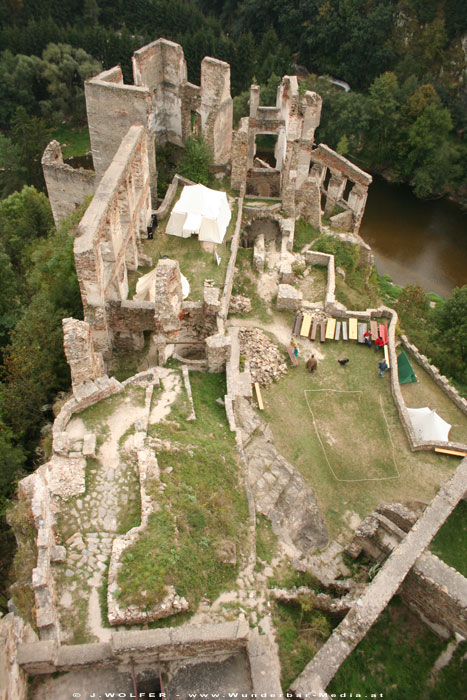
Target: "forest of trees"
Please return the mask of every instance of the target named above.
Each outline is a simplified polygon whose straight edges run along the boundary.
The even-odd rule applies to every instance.
[[[467,207],[467,120],[466,55],[461,41],[467,32],[467,3],[463,0],[79,0],[0,0],[0,457],[0,520],[4,515],[18,477],[38,464],[41,432],[57,392],[69,389],[69,374],[62,350],[61,317],[82,315],[69,232],[79,219],[80,211],[57,232],[54,228],[41,170],[40,158],[51,134],[62,122],[85,123],[83,80],[120,62],[126,82],[132,82],[131,57],[134,50],[161,36],[183,45],[190,81],[199,84],[201,59],[207,54],[230,62],[236,119],[246,112],[249,86],[254,79],[262,85],[262,102],[272,102],[280,76],[300,71],[305,86],[323,95],[323,114],[317,137],[369,170],[395,181],[407,181],[421,198],[449,194]],[[467,382],[454,355],[445,352],[445,371]],[[0,528],[0,560],[9,562],[4,554],[13,544],[4,524]],[[430,333],[445,332],[450,307],[434,319]],[[351,92],[340,91],[322,76],[332,76],[350,83]],[[454,299],[455,314],[466,308],[466,293]],[[464,365],[466,348],[461,342]]]

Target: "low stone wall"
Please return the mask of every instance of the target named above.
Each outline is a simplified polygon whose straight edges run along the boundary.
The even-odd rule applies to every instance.
[[[234,233],[231,244],[231,254],[227,268],[224,286],[221,301],[221,308],[219,314],[221,323],[227,319],[235,272],[236,258],[240,240],[240,234],[242,222],[244,187],[243,186],[238,199],[238,205],[237,218]]]
[[[158,660],[162,662],[206,657],[210,658],[245,649],[249,638],[248,624],[244,621],[223,623],[218,625],[186,625],[182,627],[166,628],[145,631],[113,632],[110,643],[87,644],[62,646],[49,642],[26,643],[19,646],[17,660],[22,671],[32,675],[48,675],[53,673],[121,665],[130,667],[136,656],[138,665],[147,664],[156,664]]]
[[[428,373],[435,382],[459,408],[467,416],[467,400],[460,395],[457,389],[450,384],[448,379],[440,373],[437,367],[431,364],[426,356],[422,354],[414,344],[410,343],[405,335],[400,336],[403,345],[410,353],[421,367]]]
[[[69,498],[85,491],[85,454],[87,446],[68,444],[65,428],[72,416],[99,401],[123,390],[124,386],[114,379],[105,375],[92,382],[87,382],[79,386],[75,392],[75,396],[65,403],[55,421],[52,430],[52,458],[33,473],[19,482],[19,497],[30,502],[37,533],[37,562],[32,574],[32,587],[34,591],[36,626],[41,639],[60,641],[60,627],[57,615],[55,585],[52,572],[52,563],[65,560],[65,548],[56,545],[56,497]]]
[[[125,550],[135,543],[147,525],[149,517],[153,512],[159,509],[159,505],[154,501],[153,497],[148,495],[147,486],[160,481],[158,463],[153,451],[144,444],[146,435],[140,433],[141,447],[137,452],[137,457],[141,499],[141,524],[133,528],[123,535],[116,537],[113,541],[108,577],[108,590],[107,594],[108,620],[111,626],[122,625],[143,624],[187,610],[189,605],[185,599],[178,596],[173,588],[169,589],[167,594],[161,602],[148,611],[143,611],[134,605],[123,608],[115,594],[119,591],[118,582],[118,576],[122,565],[121,561]]]
[[[327,267],[327,276],[326,291],[324,305],[325,311],[336,305],[335,290],[335,259],[334,255],[315,251],[306,251],[305,258],[308,264],[314,265],[319,264]]]

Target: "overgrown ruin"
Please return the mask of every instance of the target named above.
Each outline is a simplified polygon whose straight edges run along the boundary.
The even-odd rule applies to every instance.
[[[314,143],[323,103],[319,94],[301,89],[296,76],[283,76],[274,107],[261,106],[259,85],[251,85],[249,114],[233,132],[229,64],[210,57],[202,59],[200,87],[188,82],[182,46],[160,38],[133,55],[134,85],[124,85],[120,67],[114,67],[85,82],[85,92],[94,171],[75,170],[64,164],[59,143],[50,142],[41,160],[56,224],[94,195],[75,232],[74,254],[85,320],[63,319],[64,346],[71,373],[73,394],[63,405],[53,425],[52,459],[20,483],[20,497],[30,505],[37,534],[37,561],[31,575],[37,635],[11,613],[0,625],[10,660],[6,697],[27,700],[27,677],[46,679],[43,691],[60,698],[60,681],[51,675],[61,671],[81,690],[85,677],[97,672],[102,683],[118,681],[128,693],[137,687],[161,691],[161,664],[168,679],[168,696],[194,689],[194,675],[208,679],[199,691],[235,690],[250,693],[281,693],[277,651],[263,574],[256,572],[256,512],[269,519],[289,565],[312,573],[327,590],[318,604],[346,616],[291,687],[299,697],[323,692],[336,671],[400,587],[412,607],[434,627],[460,634],[465,632],[466,580],[459,572],[444,573],[426,550],[433,536],[465,493],[467,483],[465,458],[432,502],[415,514],[400,505],[383,507],[357,530],[354,542],[345,546],[353,557],[363,550],[373,559],[387,561],[374,580],[362,585],[342,576],[344,545],[331,538],[312,485],[280,451],[268,424],[253,407],[253,386],[278,381],[287,368],[278,348],[259,330],[241,329],[229,323],[229,312],[243,297],[232,298],[240,247],[253,247],[253,267],[278,295],[274,306],[280,311],[363,322],[388,320],[388,357],[396,368],[396,313],[388,307],[351,311],[336,299],[335,256],[307,249],[294,254],[295,223],[299,216],[321,233],[324,215],[341,239],[361,248],[363,259],[371,263],[371,251],[358,234],[372,177],[325,145]],[[235,441],[238,472],[237,488],[246,494],[248,539],[241,552],[231,538],[215,543],[215,556],[222,565],[238,567],[238,598],[226,589],[215,602],[202,599],[197,610],[190,610],[187,600],[168,585],[165,597],[149,610],[123,601],[119,577],[125,550],[137,541],[152,515],[161,510],[168,482],[161,479],[162,454],[186,449],[189,462],[195,448],[151,434],[151,426],[196,422],[189,372],[226,373],[226,393],[219,398]],[[162,203],[157,200],[156,146],[169,142],[181,147],[193,132],[201,133],[212,152],[215,173],[230,178],[232,189],[238,193],[223,284],[204,281],[201,301],[183,300],[180,261],[164,255],[153,261],[143,249],[149,232],[159,235],[152,221],[166,218],[183,178],[176,176]],[[57,593],[56,566],[65,564],[70,581],[95,569],[88,593],[100,613],[97,591],[105,577],[108,623],[119,630],[99,629],[99,642],[70,645],[60,621],[65,606]],[[62,543],[57,522],[69,499],[76,499],[77,522],[86,497],[90,459],[97,497],[106,505],[94,523],[91,514],[80,519],[81,529]],[[95,466],[111,449],[100,417],[92,429],[79,420],[85,410],[104,406],[103,399],[113,401],[124,417],[119,435],[112,438],[115,464]],[[467,452],[463,442],[420,442],[413,433],[395,370],[391,375],[391,392],[410,449],[425,452],[440,448]],[[140,524],[120,533],[116,523],[128,501],[128,483],[121,503],[104,496],[129,474],[133,474],[140,504]],[[326,269],[326,292],[321,300],[306,299],[293,283],[297,266],[311,274],[315,264]],[[148,342],[145,368],[121,382],[109,375],[116,352],[142,352]],[[130,299],[130,275],[155,264],[154,302]],[[189,610],[197,620],[177,628],[147,630],[144,624]],[[275,137],[274,166],[256,157],[256,137],[264,134]],[[417,358],[466,416],[467,404],[425,359]],[[252,610],[248,625],[245,616],[224,617],[235,599]],[[185,415],[177,402],[175,385],[186,398]],[[170,358],[184,362],[180,372],[166,365]],[[425,604],[426,596],[439,596],[439,605]],[[122,626],[136,625],[140,631],[123,631]],[[263,587],[256,595],[253,582]]]

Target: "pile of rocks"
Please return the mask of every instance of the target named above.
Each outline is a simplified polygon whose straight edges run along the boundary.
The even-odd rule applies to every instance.
[[[239,333],[240,345],[240,352],[248,361],[252,382],[259,382],[260,385],[266,386],[277,380],[287,372],[287,366],[279,350],[260,329],[241,329]]]
[[[314,321],[315,319],[319,322],[323,321],[327,321],[328,315],[326,312],[319,309],[313,309],[311,312],[310,309],[301,309],[300,313],[298,315],[305,313],[311,314]]]
[[[248,297],[241,295],[232,295],[230,299],[229,308],[229,313],[235,314],[236,313],[249,313],[251,310],[251,301]]]

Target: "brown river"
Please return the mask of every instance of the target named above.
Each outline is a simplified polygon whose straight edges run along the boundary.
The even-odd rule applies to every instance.
[[[373,248],[377,270],[381,274],[388,273],[396,284],[417,284],[442,296],[448,296],[454,287],[467,284],[467,214],[447,200],[423,201],[416,199],[407,186],[390,184],[376,177],[370,186],[367,204],[359,235]]]

